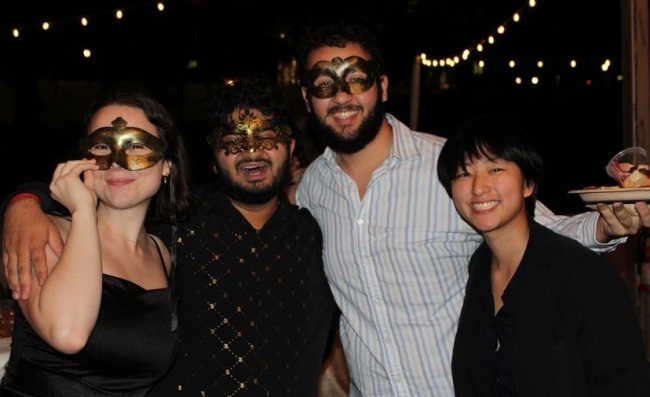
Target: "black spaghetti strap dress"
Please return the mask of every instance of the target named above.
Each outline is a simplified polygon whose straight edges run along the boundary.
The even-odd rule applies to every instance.
[[[172,289],[172,279],[167,288],[147,290],[127,280],[104,274],[101,305],[97,323],[85,347],[78,353],[70,355],[59,352],[51,347],[36,334],[20,310],[16,309],[11,352],[0,390],[0,396],[5,397],[25,396],[32,397],[90,397],[112,395],[127,397],[144,397],[156,381],[162,377],[171,365],[176,355],[178,341],[175,322],[176,301]]]

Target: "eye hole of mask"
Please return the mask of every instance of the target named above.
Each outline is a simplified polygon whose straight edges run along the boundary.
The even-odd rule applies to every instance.
[[[147,155],[152,153],[154,151],[152,149],[141,143],[136,142],[123,145],[122,151],[127,155]],[[104,156],[109,155],[113,152],[110,146],[104,143],[98,143],[89,148],[88,152],[96,156]]]

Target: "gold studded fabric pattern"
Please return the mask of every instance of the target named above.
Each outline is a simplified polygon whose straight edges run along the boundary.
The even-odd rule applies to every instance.
[[[180,300],[179,315],[180,346],[178,358],[170,373],[156,389],[153,396],[262,396],[303,397],[316,396],[318,377],[330,329],[333,325],[336,308],[323,270],[322,259],[322,236],[318,225],[309,212],[291,205],[284,195],[279,201],[277,211],[261,230],[255,230],[220,192],[212,191],[210,202],[199,208],[190,220],[178,226],[176,288]]]

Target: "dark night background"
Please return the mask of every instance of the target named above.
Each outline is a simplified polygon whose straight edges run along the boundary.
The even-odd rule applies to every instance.
[[[581,201],[566,191],[592,185],[613,184],[603,168],[608,159],[623,147],[621,60],[621,1],[539,0],[533,9],[524,0],[385,0],[349,0],[342,2],[240,0],[236,1],[167,1],[163,14],[154,10],[155,1],[86,1],[75,8],[60,2],[12,2],[11,10],[0,13],[0,155],[3,172],[0,194],[3,198],[19,181],[49,178],[54,164],[73,148],[82,129],[81,116],[89,99],[102,88],[118,85],[135,84],[147,87],[173,111],[183,128],[192,150],[197,182],[210,178],[209,155],[200,124],[201,106],[211,88],[228,78],[256,74],[277,78],[279,62],[290,62],[301,34],[328,21],[341,19],[364,23],[382,39],[389,70],[388,110],[408,125],[413,64],[417,53],[436,59],[457,54],[488,36],[499,25],[508,20],[505,36],[496,36],[497,44],[489,45],[480,57],[488,63],[481,74],[473,73],[473,62],[464,62],[451,69],[422,67],[418,130],[446,136],[460,120],[482,113],[494,113],[515,118],[534,133],[547,163],[547,175],[540,189],[540,199],[558,214],[584,211]],[[298,85],[286,85],[287,98],[295,103],[297,117],[304,116]],[[538,86],[527,83],[538,59],[545,60]],[[125,19],[116,21],[112,13],[119,7],[125,9]],[[84,47],[92,48],[93,57],[85,60],[80,53]],[[80,16],[87,15],[91,24],[84,28],[77,22]],[[509,21],[516,10],[521,10],[521,21],[516,24]],[[39,29],[43,19],[53,24],[47,33]],[[599,68],[604,59],[612,60],[607,73]],[[13,27],[23,28],[18,40],[10,35]],[[505,66],[509,58],[517,61],[516,71]],[[514,83],[515,74],[527,79],[520,86]],[[569,58],[578,60],[577,69],[569,69]],[[198,66],[188,69],[191,59]]]

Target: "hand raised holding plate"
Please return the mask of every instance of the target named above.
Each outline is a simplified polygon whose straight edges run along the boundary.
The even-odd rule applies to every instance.
[[[598,227],[597,240],[604,243],[614,238],[624,237],[636,234],[644,227],[650,227],[650,209],[646,202],[638,202],[630,205],[634,208],[632,213],[623,203],[617,202],[609,204],[603,203],[597,203],[596,208],[601,215],[598,221]]]
[[[598,229],[597,236],[598,241],[605,242],[613,238],[623,237],[636,234],[644,227],[650,227],[650,208],[647,203],[650,202],[650,169],[646,151],[639,147],[632,147],[619,152],[610,160],[605,168],[609,176],[616,180],[617,186],[590,187],[580,190],[573,190],[568,193],[579,195],[588,208],[599,211]]]

